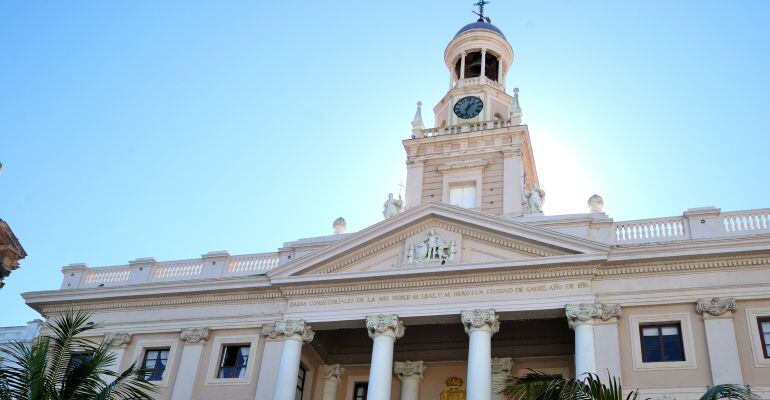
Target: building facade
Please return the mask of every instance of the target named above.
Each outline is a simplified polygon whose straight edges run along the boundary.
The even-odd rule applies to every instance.
[[[121,266],[93,268],[81,263],[64,267],[61,289],[24,294],[26,302],[48,319],[75,307],[89,312],[104,325],[97,332],[110,340],[123,368],[136,361],[153,370],[151,379],[161,388],[157,399],[396,400],[492,399],[505,378],[536,370],[569,377],[591,372],[618,377],[626,388],[639,388],[645,396],[658,399],[694,399],[712,385],[726,383],[750,384],[762,397],[770,399],[770,209],[733,212],[712,208],[689,209],[679,216],[631,221],[615,221],[602,211],[603,199],[593,195],[584,214],[546,216],[541,212],[545,192],[540,188],[527,125],[522,124],[517,90],[506,89],[505,78],[514,59],[513,49],[499,29],[483,18],[462,28],[448,45],[444,54],[451,87],[434,109],[435,128],[425,128],[419,102],[410,137],[402,142],[406,153],[407,181],[404,202],[390,197],[384,206],[384,220],[355,233],[344,233],[344,220],[335,221],[334,235],[291,241],[273,253],[239,255],[213,251],[196,259],[160,262],[148,257]]]

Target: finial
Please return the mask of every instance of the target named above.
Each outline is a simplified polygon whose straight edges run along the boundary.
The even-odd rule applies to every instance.
[[[346,221],[343,217],[339,217],[334,221],[333,226],[334,234],[342,234],[346,232],[346,225],[347,227]]]
[[[474,11],[474,15],[475,14],[479,16],[478,22],[482,22],[486,21],[487,23],[491,23],[491,19],[489,17],[485,17],[484,12],[485,5],[489,4],[491,2],[484,0],[479,0],[478,2],[473,5],[479,7],[479,11],[478,12]]]
[[[588,205],[590,213],[603,213],[603,209],[604,203],[602,197],[597,194],[595,194],[590,197],[588,201]]]
[[[417,109],[414,118],[412,122],[412,126],[413,134],[417,134],[421,130],[425,129],[422,117],[421,110],[422,102],[418,100],[417,105]]]

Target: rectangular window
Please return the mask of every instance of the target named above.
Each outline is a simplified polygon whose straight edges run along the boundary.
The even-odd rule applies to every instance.
[[[770,317],[762,317],[757,319],[760,335],[764,358],[770,359]]]
[[[66,373],[69,374],[76,368],[85,362],[90,361],[94,356],[90,353],[71,353],[69,361],[67,365]]]
[[[467,208],[476,208],[476,197],[477,195],[475,182],[467,182],[467,183],[450,186],[449,191],[449,204]]]
[[[217,378],[241,378],[245,377],[246,370],[250,348],[250,345],[227,345],[223,347]]]
[[[667,324],[656,324],[640,325],[640,329],[642,357],[642,362],[662,362],[685,361],[685,356],[680,323],[671,323]]]
[[[307,372],[306,368],[300,364],[298,375],[297,388],[295,398],[295,400],[302,400]]]
[[[143,380],[153,382],[162,381],[164,372],[166,368],[169,354],[171,348],[159,348],[157,349],[149,349],[145,350],[141,368],[142,366],[141,376]]]
[[[367,398],[368,386],[368,382],[356,382],[354,386],[353,399],[354,400],[366,400]]]

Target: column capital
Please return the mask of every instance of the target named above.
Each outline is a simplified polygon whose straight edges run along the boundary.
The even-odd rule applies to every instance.
[[[467,334],[475,330],[483,330],[493,334],[498,333],[500,324],[499,318],[493,309],[480,310],[479,308],[471,311],[461,311],[461,321]]]
[[[386,335],[398,339],[403,337],[405,329],[403,323],[396,314],[388,315],[378,314],[380,315],[370,315],[366,317],[366,327],[370,338],[374,339],[377,336]]]
[[[131,342],[132,336],[130,333],[120,332],[114,333],[109,333],[105,335],[105,340],[108,344],[110,348],[124,348]]]
[[[571,328],[575,325],[592,323],[594,318],[598,318],[605,322],[621,316],[622,312],[620,305],[616,304],[593,303],[591,304],[581,304],[573,305],[569,304],[565,305],[565,314],[569,321]]]
[[[264,335],[273,339],[281,338],[285,340],[296,340],[305,343],[311,342],[313,340],[315,333],[310,325],[307,325],[304,320],[281,320],[275,322],[274,326],[270,327],[270,326],[263,328],[263,335]]]
[[[183,341],[187,344],[196,344],[208,340],[209,336],[209,328],[186,328],[182,330],[180,336]]]
[[[492,368],[492,374],[508,374],[512,371],[513,365],[512,358],[508,357],[503,358],[492,358],[491,364]]]
[[[426,367],[422,361],[407,361],[403,362],[394,362],[394,372],[401,381],[408,377],[416,377],[422,380],[424,371],[425,371]]]
[[[341,378],[345,371],[345,369],[339,364],[334,364],[332,365],[324,365],[324,379],[328,381],[334,381],[338,383],[341,381]]]
[[[696,301],[696,311],[706,316],[709,315],[716,317],[723,316],[727,317],[732,315],[732,311],[736,310],[736,303],[733,297],[724,298],[714,297],[712,298],[703,298]]]

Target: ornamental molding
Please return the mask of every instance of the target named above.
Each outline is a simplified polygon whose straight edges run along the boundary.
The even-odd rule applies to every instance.
[[[180,336],[183,341],[187,344],[196,344],[208,340],[209,336],[209,328],[187,328],[182,330]]]
[[[339,383],[343,374],[344,374],[345,370],[340,364],[335,364],[331,365],[324,365],[323,373],[324,375],[324,380],[329,381],[333,381]]]
[[[507,375],[511,373],[513,366],[513,362],[511,357],[506,357],[504,358],[492,358],[492,374],[503,374]]]
[[[469,334],[471,331],[482,330],[494,334],[498,332],[500,327],[499,318],[493,309],[480,310],[479,308],[471,311],[461,311],[461,321],[465,329],[465,332]]]
[[[714,316],[721,316],[736,309],[736,303],[734,297],[723,298],[713,297],[711,298],[707,298],[699,299],[696,303],[696,312],[703,314],[708,314]]]
[[[119,333],[109,333],[105,335],[105,340],[110,348],[125,348],[131,342],[132,336],[130,333],[121,332]]]
[[[608,321],[614,318],[618,318],[623,314],[619,304],[614,304],[594,303],[592,304],[583,304],[571,305],[569,304],[565,306],[565,312],[566,316],[569,321],[571,326],[576,324],[585,323],[590,323],[593,319],[597,318],[603,321]]]
[[[466,160],[460,161],[443,163],[436,166],[437,171],[441,173],[446,173],[446,172],[469,169],[483,169],[488,166],[489,162],[488,160],[476,159]]]
[[[388,238],[383,239],[332,264],[311,273],[328,274],[344,268],[349,265],[364,259],[374,254],[402,244],[408,239],[430,229],[442,229],[466,237],[482,241],[527,255],[535,257],[543,257],[562,255],[545,247],[527,244],[499,236],[458,225],[448,223],[436,217],[426,222],[415,225],[410,229],[398,233]]]
[[[407,361],[403,362],[394,362],[394,372],[402,382],[405,378],[416,377],[421,380],[423,379],[423,374],[426,368],[423,361]]]
[[[167,296],[155,298],[145,298],[137,300],[126,300],[102,301],[91,303],[80,302],[76,305],[69,302],[62,304],[47,305],[40,307],[40,312],[45,316],[62,313],[73,310],[94,311],[119,309],[146,308],[188,305],[218,303],[238,302],[258,300],[281,300],[283,296],[280,290],[276,288],[266,288],[257,290],[250,292],[243,292],[216,294],[207,294],[192,296],[187,293],[176,296]]]
[[[714,269],[718,270],[723,269],[767,267],[770,263],[770,257],[765,256],[759,257],[732,256],[732,257],[709,258],[667,261],[653,262],[633,262],[618,264],[606,264],[601,266],[597,272],[597,277],[608,276],[619,276],[638,275],[660,273],[672,273]]]
[[[460,242],[462,235],[453,234],[446,234],[444,230],[436,232],[436,229],[431,229],[418,236],[412,237],[405,242],[404,257],[404,263],[408,265],[438,263],[442,265],[449,263],[456,263],[460,257],[459,252],[462,246]]]
[[[508,283],[522,281],[536,281],[556,278],[589,279],[594,276],[598,265],[590,264],[588,265],[578,265],[562,266],[546,265],[518,270],[514,272],[475,272],[471,273],[462,271],[444,274],[426,278],[409,278],[391,279],[374,282],[370,281],[366,282],[328,285],[300,285],[281,288],[286,297],[297,297],[332,294],[344,294],[367,293],[374,291],[397,289],[428,289],[446,286],[466,286],[474,284],[487,284]]]
[[[405,330],[403,323],[396,314],[386,315],[381,314],[379,315],[371,315],[366,317],[366,326],[369,337],[373,339],[378,336],[383,336],[383,335],[392,337],[396,339],[403,337]]]
[[[270,338],[275,339],[296,340],[305,343],[311,342],[313,340],[315,333],[310,325],[307,325],[304,320],[283,320],[281,321],[276,321],[274,326],[264,328],[262,334]]]

